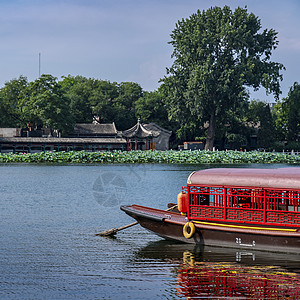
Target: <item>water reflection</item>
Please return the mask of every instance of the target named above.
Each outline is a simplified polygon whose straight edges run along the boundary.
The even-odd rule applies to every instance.
[[[185,244],[178,244],[162,241],[148,244],[148,242],[161,240],[157,236],[138,226],[119,232],[114,239],[99,237],[95,237],[94,233],[131,223],[132,219],[119,209],[119,205],[111,206],[105,204],[108,186],[121,204],[138,204],[163,209],[167,209],[167,203],[175,200],[181,186],[185,184],[188,176],[193,170],[214,166],[170,165],[99,165],[95,166],[79,165],[75,166],[19,165],[0,165],[0,189],[1,193],[0,210],[0,299],[173,299],[184,299],[189,295],[206,293],[197,291],[198,283],[192,288],[192,279],[199,278],[199,272],[205,268],[214,271],[212,263],[219,267],[218,263],[224,263],[254,271],[256,267],[277,266],[271,270],[294,273],[297,279],[300,273],[299,256],[276,256],[269,254],[238,252],[220,249],[201,249]],[[119,177],[105,176],[111,172],[121,176],[126,185],[120,183],[120,190],[111,178],[119,179]],[[255,165],[254,167],[278,167],[275,165]],[[186,286],[179,282],[180,278],[184,278]],[[99,177],[104,180],[97,185]]]
[[[300,299],[300,255],[295,254],[293,255],[256,251],[237,251],[233,249],[216,248],[212,247],[201,248],[196,246],[175,243],[171,243],[167,241],[158,241],[150,244],[146,247],[140,250],[136,255],[136,259],[145,258],[158,260],[162,260],[171,264],[176,278],[176,286],[174,286],[176,296],[180,298],[197,298],[230,299],[234,298],[251,299]]]

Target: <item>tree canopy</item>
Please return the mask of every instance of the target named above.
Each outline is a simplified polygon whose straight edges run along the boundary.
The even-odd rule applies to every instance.
[[[4,87],[0,91],[0,125],[2,126],[23,127],[26,123],[26,118],[24,118],[23,111],[26,105],[25,101],[28,97],[27,91],[28,83],[27,78],[21,75],[18,79],[14,79],[10,81],[5,83]]]
[[[138,117],[143,117],[142,122],[157,122],[157,124],[168,128],[166,111],[161,97],[158,92],[144,92],[142,88],[138,83],[130,82],[123,82],[119,83],[80,76],[65,76],[59,81],[55,76],[42,74],[44,75],[30,83],[24,75],[5,83],[4,87],[0,89],[0,118],[1,126],[10,127],[20,127],[24,128],[28,124],[37,128],[46,127],[59,130],[65,134],[72,130],[75,123],[90,123],[96,118],[101,123],[116,123],[118,130],[125,130],[136,124]],[[151,115],[147,116],[143,113],[148,109],[152,110]]]
[[[69,109],[69,103],[57,81],[57,78],[50,75],[42,75],[41,77],[32,82],[30,82],[27,88],[28,98],[24,100],[26,104],[24,108],[24,115],[28,121],[38,127],[42,127],[44,126],[64,132],[71,130],[74,124],[73,116],[68,113]]]
[[[207,124],[199,127],[193,117],[189,114],[188,110],[184,111],[186,119],[182,119],[182,123],[168,120],[167,105],[166,97],[164,88],[151,92],[143,91],[138,84],[129,82],[117,83],[79,76],[71,76],[63,77],[61,81],[50,75],[43,75],[30,83],[24,75],[5,83],[4,87],[0,88],[0,122],[2,127],[18,127],[25,128],[28,123],[37,128],[46,127],[60,130],[64,135],[72,130],[74,123],[92,123],[94,116],[99,116],[101,123],[115,122],[119,130],[127,129],[134,125],[139,117],[145,123],[155,122],[162,127],[177,133],[177,136],[172,137],[172,146],[176,147],[182,140],[203,140]],[[300,132],[299,117],[300,106],[299,85],[296,81],[291,88],[288,96],[277,103],[271,115],[270,107],[267,103],[257,100],[238,102],[218,118],[216,124],[216,145],[218,149],[232,149],[260,147],[267,149],[300,149],[299,136]],[[254,141],[257,136],[257,143]]]
[[[174,61],[171,67],[167,70],[167,74],[162,80],[161,88],[165,95],[170,120],[175,120],[181,125],[179,130],[186,129],[195,130],[195,123],[198,128],[203,128],[204,123],[208,124],[205,149],[213,149],[217,123],[220,118],[235,106],[239,106],[239,103],[247,101],[249,97],[247,87],[257,89],[261,86],[265,88],[267,93],[273,93],[277,99],[280,93],[281,70],[284,69],[283,64],[270,61],[272,52],[278,44],[277,33],[272,29],[262,29],[260,20],[252,13],[248,13],[247,8],[238,8],[232,12],[227,5],[224,8],[214,7],[202,12],[199,10],[187,19],[183,19],[177,23],[171,35],[172,39],[170,43],[174,48],[172,56]]]
[[[135,108],[136,114],[143,122],[148,123],[153,122],[159,124],[163,127],[165,128],[169,128],[170,127],[170,123],[168,120],[167,111],[165,106],[163,102],[163,96],[158,91],[155,91],[151,92],[144,92],[142,97],[139,98],[135,103]]]
[[[254,128],[257,132],[257,147],[260,148],[268,149],[272,146],[275,141],[275,134],[274,123],[272,115],[270,110],[270,106],[266,103],[256,100],[252,100],[249,105],[249,108],[247,114],[247,121],[253,131]]]

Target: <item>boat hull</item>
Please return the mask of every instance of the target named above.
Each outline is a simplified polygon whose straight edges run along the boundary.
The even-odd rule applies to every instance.
[[[150,208],[137,205],[121,206],[122,210],[138,221],[141,226],[150,231],[164,238],[186,243],[197,244],[201,246],[209,246],[230,247],[242,249],[249,249],[281,252],[300,253],[300,232],[296,229],[265,228],[261,227],[236,225],[221,223],[213,223],[197,221],[193,222],[196,228],[195,233],[190,239],[186,238],[183,234],[183,227],[188,221],[186,217],[178,213]]]

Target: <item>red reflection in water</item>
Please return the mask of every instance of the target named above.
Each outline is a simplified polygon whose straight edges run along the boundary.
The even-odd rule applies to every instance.
[[[194,262],[193,259],[184,263],[177,272],[178,286],[178,296],[194,298],[210,298],[217,299],[226,298],[261,299],[300,299],[300,274],[292,273],[274,266],[265,266],[261,267],[257,266],[245,266],[233,263]]]

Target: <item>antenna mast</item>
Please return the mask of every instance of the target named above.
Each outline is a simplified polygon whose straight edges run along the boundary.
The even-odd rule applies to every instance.
[[[41,53],[39,53],[39,78],[41,75]]]

